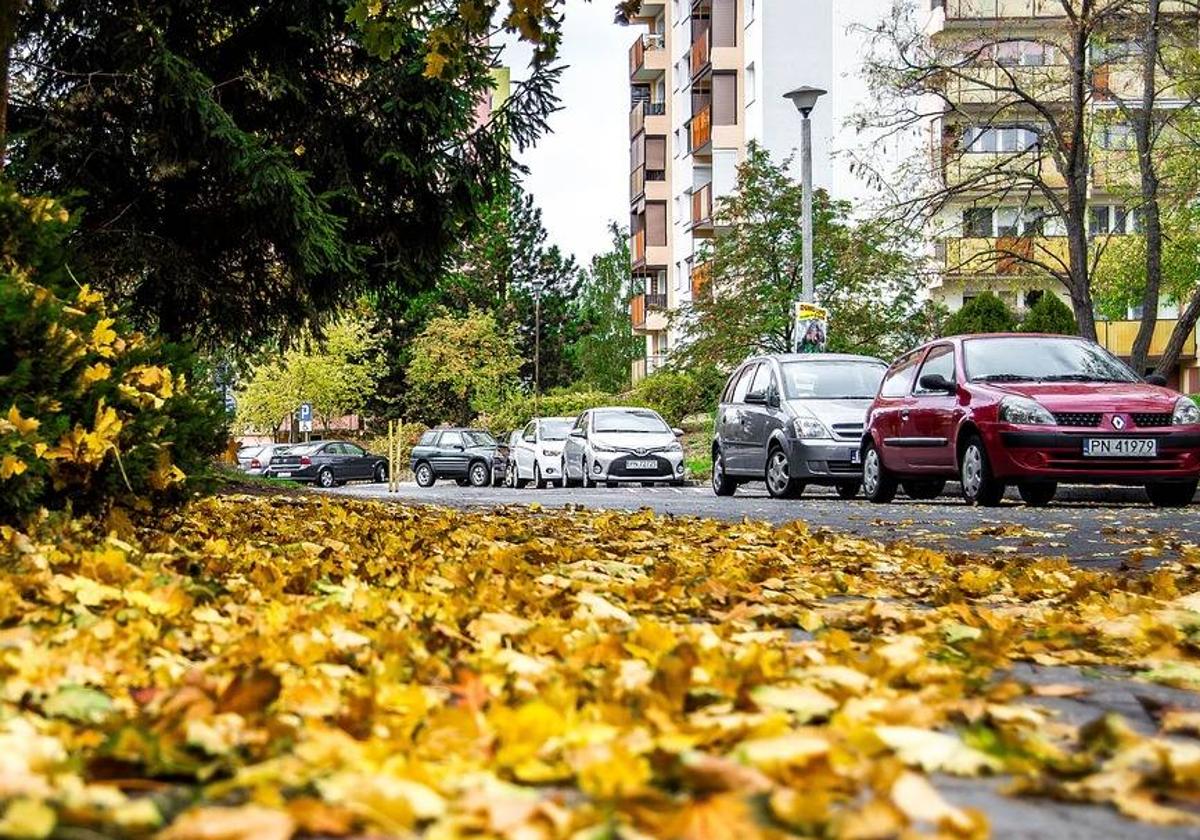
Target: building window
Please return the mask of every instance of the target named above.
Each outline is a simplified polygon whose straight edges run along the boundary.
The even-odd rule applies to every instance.
[[[972,207],[963,210],[963,226],[964,236],[968,238],[991,238],[993,234],[993,208],[976,208]]]
[[[1100,148],[1108,150],[1129,150],[1136,147],[1136,141],[1134,137],[1132,126],[1122,123],[1103,126],[1099,129],[1098,144]]]
[[[1107,235],[1119,235],[1137,233],[1141,233],[1143,228],[1142,212],[1138,209],[1130,212],[1122,205],[1099,205],[1089,208],[1089,233],[1094,236]]]
[[[1056,63],[1057,55],[1055,47],[1037,41],[1023,40],[1015,40],[996,43],[984,48],[980,57],[989,58],[999,65],[1005,67],[1034,66],[1046,66]]]
[[[1124,62],[1131,62],[1144,56],[1144,46],[1141,41],[1112,39],[1107,41],[1094,41],[1090,46],[1091,61],[1095,65]]]
[[[746,22],[748,24],[754,20],[756,15],[756,0],[748,0],[746,11]]]
[[[963,236],[967,238],[980,238],[1058,235],[1054,216],[1048,216],[1041,207],[974,207],[963,210]]]
[[[1036,147],[1039,143],[1039,134],[1037,130],[1022,126],[969,126],[964,129],[963,140],[964,151],[973,153],[1022,152]]]
[[[746,67],[745,83],[746,91],[746,101],[747,105],[755,101],[757,97],[756,80],[756,67],[753,62]]]

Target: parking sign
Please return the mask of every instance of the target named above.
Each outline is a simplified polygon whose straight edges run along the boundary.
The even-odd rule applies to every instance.
[[[312,406],[308,403],[304,403],[299,406],[298,416],[299,424],[299,430],[302,432],[312,432]]]

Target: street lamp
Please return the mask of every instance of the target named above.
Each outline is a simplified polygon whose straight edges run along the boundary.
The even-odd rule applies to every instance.
[[[534,395],[535,417],[540,417],[539,401],[540,397],[540,300],[544,285],[544,281],[540,278],[532,280],[532,287],[535,298],[535,362]]]
[[[810,115],[820,97],[827,92],[823,89],[807,86],[802,86],[784,95],[790,100],[802,114],[802,214],[802,254],[803,258],[802,275],[802,302],[810,304],[814,303],[813,265],[813,235],[812,224],[813,202],[812,167],[812,141]]]

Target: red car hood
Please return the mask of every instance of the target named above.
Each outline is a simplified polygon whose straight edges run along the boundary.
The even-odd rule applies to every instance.
[[[1031,397],[1053,412],[1126,412],[1171,413],[1180,395],[1168,389],[1142,383],[1057,382],[1053,383],[1015,383],[998,385],[994,383],[990,386],[1003,393]]]

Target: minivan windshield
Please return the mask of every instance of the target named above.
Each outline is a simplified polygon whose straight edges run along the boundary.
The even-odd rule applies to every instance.
[[[794,361],[782,363],[785,396],[789,399],[871,399],[875,397],[887,368],[881,363],[857,361]]]
[[[662,419],[654,412],[647,410],[619,410],[597,411],[594,416],[594,432],[601,433],[669,433],[670,429]]]
[[[567,418],[565,419],[558,418],[554,419],[547,419],[540,421],[541,439],[545,441],[562,441],[566,439],[570,430],[574,425],[575,420]]]
[[[968,380],[976,382],[1139,382],[1138,377],[1122,362],[1098,345],[1081,339],[1034,337],[984,337],[964,340],[964,364]]]

